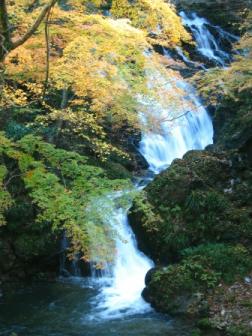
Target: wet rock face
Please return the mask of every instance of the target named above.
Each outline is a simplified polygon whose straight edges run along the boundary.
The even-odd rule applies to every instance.
[[[221,27],[237,34],[240,34],[241,32],[240,28],[241,24],[246,17],[248,13],[247,8],[252,5],[251,0],[242,0],[238,1],[234,0],[173,0],[173,2],[179,10],[190,11],[194,11],[206,18],[216,25],[220,25]]]
[[[224,100],[222,102],[217,108],[213,119],[215,132],[214,138],[215,146],[219,148],[234,149],[238,149],[242,152],[247,154],[248,158],[251,158],[252,128],[251,96],[251,92],[246,91],[239,95],[237,94],[236,100],[231,98],[222,99]]]
[[[24,252],[25,247],[20,248],[17,241],[12,236],[12,240],[9,235],[5,233],[4,235],[2,234],[0,242],[0,282],[6,284],[19,281],[24,281],[28,280],[32,278],[36,280],[39,279],[48,279],[55,278],[58,272],[58,263],[59,255],[58,257],[56,246],[57,246],[55,237],[51,239],[46,246],[44,253],[41,252],[40,256],[33,254],[27,247],[27,251]]]

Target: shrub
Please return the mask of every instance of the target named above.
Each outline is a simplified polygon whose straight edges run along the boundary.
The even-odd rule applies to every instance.
[[[189,248],[183,251],[182,254],[186,261],[186,263],[198,263],[204,267],[204,268],[208,267],[218,274],[219,274],[222,279],[227,282],[233,282],[237,276],[245,276],[252,268],[252,260],[247,249],[241,245],[232,246],[223,244],[206,244],[193,248]]]

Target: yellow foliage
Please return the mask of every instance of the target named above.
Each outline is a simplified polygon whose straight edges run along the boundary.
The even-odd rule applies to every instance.
[[[19,106],[23,106],[27,104],[27,94],[24,90],[20,89],[14,89],[11,87],[7,85],[5,85],[2,90],[0,100],[0,107]]]
[[[145,30],[149,34],[151,43],[160,44],[164,46],[173,46],[179,44],[181,41],[190,42],[191,38],[187,31],[184,28],[172,5],[162,0],[138,0],[133,2],[126,0],[113,0],[111,13],[116,17],[121,18],[130,18],[132,25]]]
[[[126,111],[120,111],[121,107],[118,103],[119,97],[129,94],[130,91],[133,96],[135,90],[141,90],[144,86],[141,87],[139,77],[142,73],[144,66],[144,49],[148,47],[142,32],[135,29],[123,21],[106,20],[99,16],[90,16],[85,18],[85,28],[78,34],[81,35],[70,42],[64,50],[64,55],[55,64],[51,73],[51,77],[54,86],[60,89],[71,89],[77,97],[83,98],[88,97],[91,99],[91,110],[102,118],[110,111],[113,114],[123,113],[124,119]],[[132,73],[130,67],[134,62],[134,73]],[[135,73],[139,70],[139,74]]]
[[[52,123],[56,125],[60,119],[64,124],[64,129],[60,132],[72,133],[91,147],[95,154],[104,159],[113,153],[125,157],[125,153],[111,144],[104,127],[111,132],[118,131],[121,127],[138,128],[139,95],[146,96],[150,95],[148,84],[148,76],[151,71],[155,72],[159,62],[151,45],[155,43],[172,47],[182,41],[189,41],[190,37],[183,27],[179,18],[171,5],[161,0],[140,0],[130,3],[125,0],[112,0],[112,15],[118,19],[106,18],[99,14],[99,9],[107,7],[108,2],[101,0],[69,0],[66,5],[68,10],[62,5],[55,5],[50,14],[49,24],[50,58],[49,81],[46,100],[43,104],[44,115],[38,117],[37,122],[49,127]],[[23,88],[16,91],[6,86],[4,96],[8,96],[8,101],[3,99],[1,105],[10,106],[11,102],[20,107],[31,102],[31,98],[41,99],[45,77],[46,61],[46,53],[43,23],[34,35],[24,44],[9,54],[6,60],[6,75],[17,83]],[[45,3],[45,0],[40,1],[38,5],[33,7],[33,0],[20,0],[17,7],[9,0],[8,7],[11,17],[11,23],[23,33],[32,23]],[[159,87],[159,92],[152,89],[152,94],[165,101],[168,99],[166,91]],[[68,91],[68,100],[63,109],[59,100],[63,91]],[[164,66],[161,71],[165,71]]]

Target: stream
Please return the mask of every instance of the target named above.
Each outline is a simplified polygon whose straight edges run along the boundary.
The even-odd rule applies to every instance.
[[[62,277],[55,283],[34,284],[17,290],[10,291],[0,303],[0,335],[53,336],[64,335],[81,336],[96,335],[102,336],[125,335],[146,336],[150,335],[185,336],[191,334],[191,325],[187,322],[158,314],[141,298],[141,293],[144,287],[144,279],[147,271],[153,267],[154,263],[138,249],[136,239],[128,222],[127,213],[131,204],[125,209],[116,206],[117,195],[109,196],[116,200],[109,219],[105,216],[104,221],[119,232],[120,238],[115,238],[115,242],[117,251],[114,262],[101,272],[99,278],[95,272],[92,278],[83,278],[79,276]],[[139,147],[139,151],[149,164],[149,170],[144,177],[139,179],[135,186],[135,190],[141,190],[158,174],[168,167],[175,158],[182,158],[187,151],[194,149],[203,149],[213,141],[213,132],[212,121],[197,95],[194,88],[181,77],[176,78],[169,83],[158,70],[148,74],[149,88],[153,89],[157,79],[162,87],[160,94],[160,99],[154,100],[139,96],[139,103],[144,108],[139,110],[139,117],[142,124],[147,124],[147,115],[163,120],[159,129],[147,129],[143,132]],[[214,62],[217,66],[226,67],[231,60],[231,55],[222,49],[222,41],[234,42],[237,38],[216,26],[211,26],[207,20],[199,17],[194,13],[188,14],[180,12],[183,22],[191,31],[197,44],[197,51],[208,61]],[[161,97],[164,91],[168,94],[177,96],[180,103],[176,105],[164,106]],[[178,55],[189,67],[191,62],[179,48]],[[169,115],[182,116],[170,125]],[[172,57],[165,49],[164,54],[168,60]],[[192,110],[187,110],[190,105]]]

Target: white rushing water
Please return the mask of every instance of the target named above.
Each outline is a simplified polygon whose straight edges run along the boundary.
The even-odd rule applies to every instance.
[[[115,262],[111,270],[112,277],[110,278],[105,277],[100,280],[104,282],[100,295],[97,296],[94,301],[95,308],[97,314],[93,314],[91,318],[117,318],[123,315],[130,315],[151,311],[150,305],[145,302],[141,296],[141,292],[144,287],[144,281],[145,275],[154,265],[150,259],[138,250],[136,239],[129,224],[127,215],[128,209],[122,208],[115,209],[114,209],[112,217],[110,219],[110,225],[117,230],[119,236],[116,240],[116,253]]]
[[[213,129],[211,119],[195,93],[195,91],[189,84],[179,78],[171,87],[170,83],[166,84],[166,90],[174,92],[174,95],[181,95],[178,100],[177,106],[161,108],[160,103],[146,100],[144,104],[150,110],[152,114],[155,114],[163,120],[159,132],[148,132],[143,134],[140,144],[140,151],[149,164],[149,169],[157,174],[169,166],[175,158],[182,158],[187,151],[194,149],[202,149],[212,142],[213,136]],[[175,115],[176,119],[169,121],[171,115]],[[150,87],[154,79],[150,77]],[[145,117],[142,113],[143,122],[145,122]]]
[[[139,145],[139,150],[149,164],[150,176],[154,176],[168,167],[175,158],[182,158],[187,151],[204,149],[207,145],[212,143],[213,137],[213,129],[211,120],[193,87],[186,82],[181,76],[166,76],[157,69],[146,73],[148,79],[149,89],[158,91],[160,86],[160,93],[155,97],[139,96],[139,117],[143,127],[142,139]],[[108,197],[115,200],[110,216],[104,216],[103,222],[119,233],[115,236],[116,252],[114,262],[103,271],[103,278],[97,280],[101,286],[100,294],[93,300],[94,310],[89,318],[116,318],[130,314],[138,314],[150,311],[150,306],[142,299],[141,294],[144,287],[144,279],[148,270],[154,266],[153,262],[146,256],[138,250],[136,238],[129,224],[127,214],[131,201],[127,207],[122,208],[115,203],[119,196],[115,194]],[[222,67],[230,56],[224,52],[208,29],[209,24],[207,20],[200,18],[195,14],[188,16],[181,12],[185,25],[189,26],[195,37],[200,52],[207,57]],[[136,185],[136,190],[141,190],[151,179],[143,178],[142,186]],[[171,98],[167,100],[163,99],[164,94]],[[148,127],[151,119],[154,127]],[[166,57],[171,58],[167,51]],[[221,35],[225,32],[219,29]],[[159,127],[154,126],[157,121]],[[232,35],[226,35],[233,39]]]
[[[197,44],[197,49],[203,56],[212,61],[218,65],[223,67],[231,61],[231,57],[229,53],[223,50],[221,46],[221,41],[226,41],[230,43],[230,44],[238,40],[236,36],[227,32],[220,27],[215,25],[210,24],[210,22],[204,18],[200,17],[195,13],[186,14],[183,10],[180,14],[184,25],[188,27],[191,31]],[[213,35],[210,30],[210,29],[215,31],[216,35]]]

